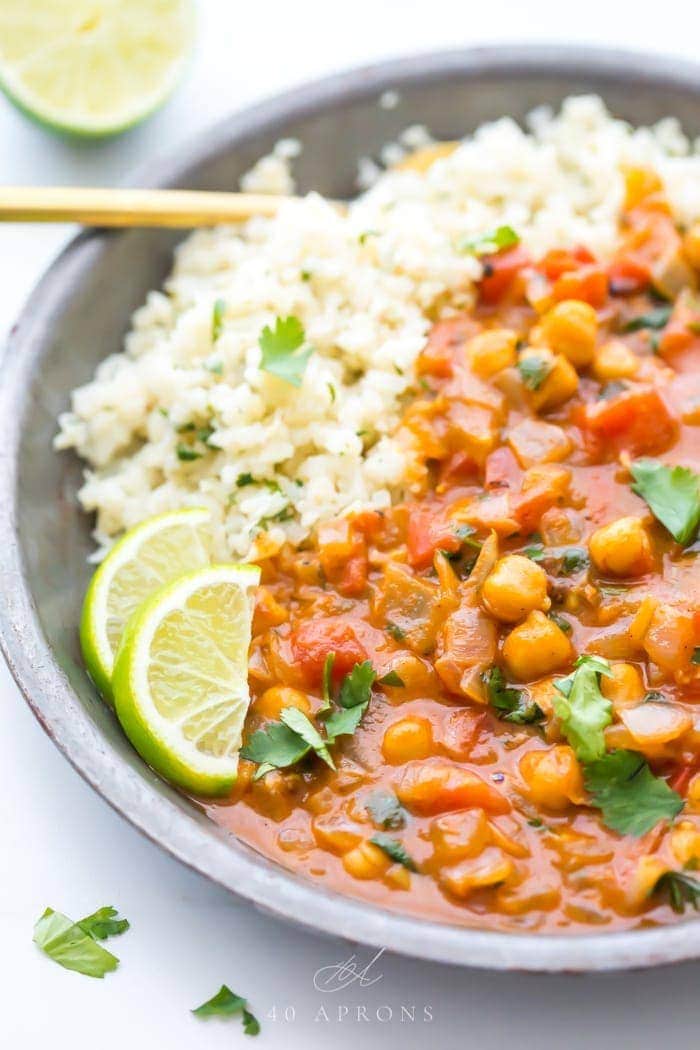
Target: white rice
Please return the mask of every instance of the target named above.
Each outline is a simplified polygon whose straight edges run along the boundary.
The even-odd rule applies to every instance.
[[[187,505],[207,505],[213,512],[220,556],[252,556],[289,538],[298,543],[318,522],[358,506],[386,507],[400,490],[410,466],[410,452],[394,434],[404,401],[414,384],[413,365],[425,342],[437,301],[444,313],[469,306],[481,268],[476,258],[459,250],[459,242],[507,223],[535,253],[581,243],[605,257],[615,245],[624,190],[623,169],[629,165],[654,167],[661,173],[678,220],[685,224],[700,218],[700,157],[673,118],[636,130],[609,116],[600,98],[568,98],[558,116],[543,108],[531,113],[526,133],[508,117],[484,126],[424,174],[408,170],[383,171],[373,160],[361,162],[362,181],[373,184],[342,214],[316,194],[285,206],[274,219],[255,219],[239,227],[197,231],[181,245],[164,291],[152,292],[136,315],[123,352],[104,360],[92,381],[72,393],[72,410],[61,416],[56,448],[74,448],[89,464],[79,496],[85,511],[95,511],[98,558],[121,531],[152,514]],[[261,370],[258,340],[263,327],[292,314],[301,320],[313,350],[299,389]],[[242,180],[243,189],[292,193],[290,163],[300,147],[285,139]],[[182,462],[176,452],[185,426],[211,427],[210,450],[194,462]],[[423,128],[412,128],[383,152],[383,163],[394,163],[431,138]],[[212,343],[212,311],[217,298],[227,303],[222,335]],[[250,474],[256,483],[239,486]]]

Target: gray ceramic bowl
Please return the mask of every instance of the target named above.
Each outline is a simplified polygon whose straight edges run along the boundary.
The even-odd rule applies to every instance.
[[[132,312],[167,273],[176,236],[166,232],[87,232],[77,237],[60,256],[34,292],[7,345],[0,387],[0,631],[3,650],[18,684],[42,726],[83,777],[124,817],[178,859],[259,907],[312,929],[428,959],[481,967],[554,971],[622,969],[700,957],[700,921],[685,921],[671,928],[579,936],[508,935],[450,926],[398,915],[340,896],[285,871],[217,828],[201,811],[157,778],[130,748],[110,710],[101,702],[82,668],[76,626],[88,576],[89,523],[78,509],[75,496],[81,469],[77,459],[51,451],[58,413],[67,407],[70,390],[90,377],[99,359],[119,348]],[[700,133],[700,68],[679,62],[616,52],[536,48],[498,48],[420,56],[356,70],[302,88],[237,115],[205,134],[173,160],[141,173],[142,184],[225,190],[282,136],[296,136],[305,146],[297,168],[302,191],[315,188],[337,199],[353,194],[357,156],[374,153],[409,123],[425,123],[438,138],[455,138],[487,119],[509,114],[519,118],[539,102],[557,103],[569,93],[601,92],[615,114],[642,124],[673,113],[694,136]],[[380,109],[377,98],[388,88],[401,92],[397,109]]]

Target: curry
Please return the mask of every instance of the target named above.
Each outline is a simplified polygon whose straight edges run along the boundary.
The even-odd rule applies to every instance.
[[[414,470],[402,501],[386,510],[363,510],[319,527],[312,541],[262,559],[248,672],[252,696],[238,781],[231,799],[208,806],[214,818],[260,851],[322,885],[390,909],[443,921],[501,929],[580,931],[666,923],[697,903],[700,887],[692,872],[700,863],[700,546],[697,541],[700,401],[700,305],[694,291],[700,271],[700,229],[677,230],[657,179],[646,171],[630,171],[618,252],[603,263],[579,246],[533,259],[514,234],[501,231],[480,255],[484,273],[473,310],[437,319],[418,363],[416,388],[406,407],[399,435],[413,453]],[[271,742],[295,725],[292,710],[319,731],[302,754],[274,758]]]

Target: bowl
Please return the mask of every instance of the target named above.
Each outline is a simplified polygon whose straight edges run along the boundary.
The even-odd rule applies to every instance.
[[[182,862],[264,910],[314,930],[417,957],[465,966],[542,971],[608,970],[647,966],[700,957],[700,922],[691,920],[669,927],[589,935],[551,935],[490,932],[408,917],[347,898],[280,867],[213,824],[198,807],[158,778],[131,749],[111,710],[101,701],[82,667],[77,631],[81,603],[89,576],[90,524],[75,500],[82,472],[77,458],[51,451],[58,413],[67,408],[71,389],[89,379],[100,359],[119,348],[133,311],[166,276],[178,234],[167,231],[94,232],[79,234],[58,258],[33,293],[6,346],[0,384],[0,640],[11,671],[37,719],[75,768],[128,821]],[[235,188],[238,178],[283,135],[299,138],[304,148],[296,167],[301,191],[315,188],[334,198],[352,196],[358,156],[373,155],[409,123],[425,123],[437,138],[450,139],[504,113],[521,119],[537,103],[558,104],[566,94],[600,92],[613,112],[635,123],[649,123],[669,114],[677,116],[691,135],[700,134],[700,67],[674,60],[622,52],[563,48],[482,48],[413,57],[353,70],[300,88],[235,115],[180,150],[178,157],[142,171],[136,181],[145,185],[216,189]],[[398,106],[388,109],[378,104],[383,91],[398,90]]]

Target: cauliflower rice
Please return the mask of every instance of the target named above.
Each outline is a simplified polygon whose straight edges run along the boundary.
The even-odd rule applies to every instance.
[[[164,291],[153,291],[135,315],[123,351],[104,360],[92,381],[72,392],[72,410],[61,416],[56,449],[73,448],[89,463],[79,497],[85,511],[95,512],[99,558],[123,530],[153,514],[188,505],[207,505],[213,513],[219,557],[252,556],[278,547],[286,538],[298,544],[319,521],[362,506],[385,507],[402,491],[411,468],[410,450],[395,433],[404,401],[416,383],[413,366],[435,318],[470,306],[481,270],[477,257],[459,250],[460,241],[509,224],[535,254],[580,243],[604,258],[614,248],[624,193],[623,170],[628,165],[654,167],[662,177],[678,221],[685,224],[700,218],[700,153],[672,118],[639,130],[611,117],[598,97],[566,99],[558,116],[543,108],[531,113],[526,132],[508,117],[484,126],[424,172],[407,169],[384,170],[368,159],[361,163],[362,182],[369,187],[342,213],[316,193],[285,205],[273,219],[257,218],[239,226],[197,231],[181,244]],[[262,370],[258,339],[264,327],[291,315],[301,320],[312,352],[299,389]],[[292,193],[290,163],[300,147],[287,139],[241,181],[244,189]],[[385,152],[384,161],[394,162],[429,139],[424,129],[411,129]],[[226,303],[219,337],[211,337],[215,301]],[[183,440],[196,449],[196,458],[182,459]]]

